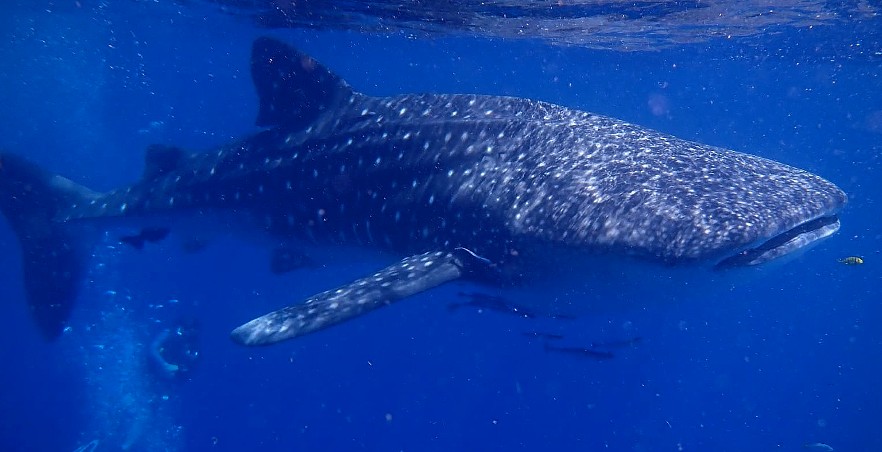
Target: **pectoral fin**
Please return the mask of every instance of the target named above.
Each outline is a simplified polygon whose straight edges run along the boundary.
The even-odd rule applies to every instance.
[[[244,345],[266,345],[303,335],[328,327],[413,295],[459,278],[466,272],[463,260],[468,260],[468,256],[462,257],[446,252],[431,252],[409,257],[368,277],[359,279],[333,290],[320,293],[299,304],[293,305],[257,318],[234,329],[230,335],[233,340]]]

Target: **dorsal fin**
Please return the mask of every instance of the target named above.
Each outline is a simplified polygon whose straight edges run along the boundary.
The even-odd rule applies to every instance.
[[[343,80],[312,58],[289,45],[272,38],[262,37],[254,41],[252,49],[251,68],[252,77],[259,97],[260,105],[256,125],[264,127],[281,126],[304,127],[316,119],[322,111],[329,107],[336,101],[352,94],[352,90]]]
[[[155,144],[148,146],[145,157],[144,180],[150,180],[155,179],[177,169],[180,165],[184,157],[184,151],[179,147]]]

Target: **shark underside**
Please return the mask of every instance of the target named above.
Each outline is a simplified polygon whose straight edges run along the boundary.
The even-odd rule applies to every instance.
[[[659,269],[681,267],[724,272],[736,267],[757,266],[791,253],[834,233],[839,228],[838,212],[846,202],[845,194],[831,183],[811,173],[756,156],[682,140],[615,119],[534,100],[497,96],[425,94],[376,98],[359,93],[312,58],[277,40],[263,37],[254,42],[251,69],[260,100],[258,133],[207,152],[191,154],[175,147],[155,146],[148,149],[144,177],[133,185],[105,193],[95,193],[58,175],[50,174],[11,153],[0,154],[0,208],[16,232],[22,248],[26,295],[33,314],[47,338],[59,336],[70,314],[83,270],[83,246],[70,225],[114,217],[145,218],[216,211],[249,217],[256,228],[284,242],[352,246],[400,257],[400,261],[369,275],[241,325],[232,332],[233,340],[246,345],[269,344],[318,330],[452,281],[465,281],[514,293],[589,285],[581,278],[598,258],[646,264]],[[164,238],[168,229],[151,227],[123,240],[136,247]],[[279,270],[310,262],[295,252],[277,252]],[[548,267],[551,262],[567,261],[568,271]],[[577,303],[584,292],[577,292],[565,302]]]

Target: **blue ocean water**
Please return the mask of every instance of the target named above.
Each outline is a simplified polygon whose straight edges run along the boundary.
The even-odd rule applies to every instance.
[[[412,92],[471,92],[535,98],[616,117],[685,138],[761,155],[818,173],[841,186],[850,195],[839,233],[765,278],[725,288],[701,288],[673,305],[640,300],[636,309],[614,310],[589,318],[543,325],[499,313],[446,309],[454,293],[441,290],[318,334],[266,348],[244,349],[228,340],[230,329],[255,316],[341,282],[335,275],[269,275],[266,250],[223,236],[199,254],[182,253],[175,243],[161,243],[140,252],[120,247],[110,235],[96,243],[81,297],[67,333],[54,343],[44,342],[28,314],[21,285],[20,250],[8,223],[0,220],[0,252],[3,311],[0,346],[0,450],[75,450],[94,441],[95,450],[583,450],[656,451],[823,450],[818,442],[839,451],[882,451],[882,389],[876,384],[882,365],[880,231],[878,225],[882,178],[882,36],[855,36],[854,30],[882,30],[877,13],[818,27],[775,28],[744,39],[720,39],[640,51],[483,36],[479,32],[442,34],[309,28],[269,29],[205,6],[159,2],[57,2],[38,5],[26,2],[3,7],[0,82],[0,146],[100,191],[130,183],[142,174],[144,148],[157,142],[201,151],[252,132],[257,103],[247,64],[252,39],[266,34],[291,42],[337,72],[356,89],[375,96]],[[201,360],[184,381],[168,381],[148,365],[150,342],[180,318],[198,322]],[[640,343],[615,351],[615,359],[601,361],[548,352],[521,333],[539,328],[558,332],[583,343],[640,336]],[[865,265],[845,266],[838,259],[863,255]]]

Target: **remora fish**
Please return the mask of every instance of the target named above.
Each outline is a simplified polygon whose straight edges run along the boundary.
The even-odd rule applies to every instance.
[[[833,184],[813,174],[767,159],[682,140],[611,118],[534,100],[496,96],[420,94],[378,98],[360,94],[312,58],[272,38],[255,40],[250,68],[260,101],[257,124],[266,130],[206,153],[187,155],[175,147],[149,148],[144,178],[132,186],[98,194],[7,153],[0,155],[0,208],[18,235],[22,250],[26,294],[34,316],[47,338],[59,336],[70,313],[83,269],[80,240],[71,224],[122,216],[136,220],[218,211],[255,217],[259,229],[293,246],[358,247],[381,256],[397,255],[404,259],[374,274],[245,323],[232,331],[233,340],[248,345],[273,343],[315,331],[457,279],[489,287],[516,306],[532,305],[558,312],[584,305],[611,305],[621,302],[608,295],[642,286],[655,295],[672,289],[670,274],[718,274],[734,267],[756,266],[803,248],[837,231],[845,194]],[[635,271],[647,264],[653,271]]]

